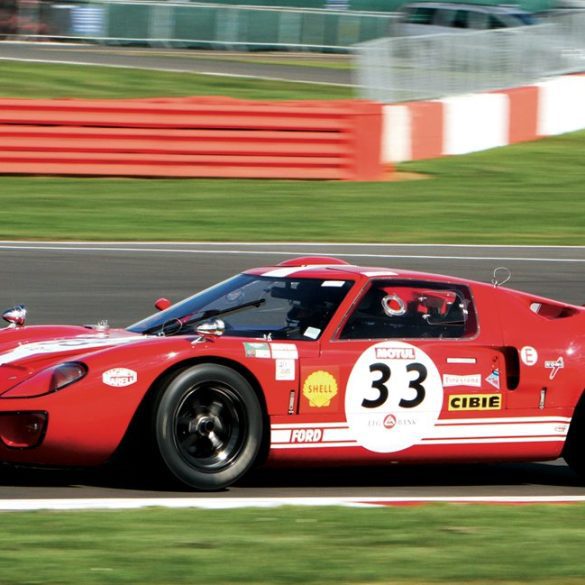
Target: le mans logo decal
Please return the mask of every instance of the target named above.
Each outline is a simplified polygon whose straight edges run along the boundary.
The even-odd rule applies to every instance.
[[[325,407],[329,406],[331,401],[338,393],[338,387],[337,382],[333,375],[328,372],[320,370],[312,373],[306,379],[303,386],[303,394],[309,401],[310,407]]]
[[[138,378],[136,371],[125,368],[115,368],[107,371],[102,374],[102,380],[104,384],[113,387],[125,387],[134,384]]]

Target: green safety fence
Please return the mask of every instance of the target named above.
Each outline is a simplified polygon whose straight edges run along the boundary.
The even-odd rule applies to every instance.
[[[244,50],[277,49],[312,50],[345,52],[358,43],[391,35],[396,16],[388,13],[371,13],[332,9],[272,8],[194,3],[152,2],[105,2],[96,1],[82,4],[56,4],[53,9],[61,13],[53,21],[59,24],[59,30],[52,34],[62,37],[79,37],[120,44],[161,44],[199,48],[224,48]]]
[[[209,0],[211,4],[247,6],[264,6],[273,8],[278,7],[318,9],[347,9],[353,11],[378,12],[394,12],[399,9],[401,5],[414,0],[275,0]],[[450,2],[470,4],[474,3],[488,5],[505,5],[516,4],[520,7],[531,12],[539,12],[551,9],[555,4],[553,0],[447,0]]]
[[[356,44],[384,37],[395,36],[398,16],[394,12],[405,0],[277,0],[288,7],[260,6],[270,0],[254,0],[255,6],[245,5],[246,0],[214,0],[207,3],[140,0],[136,1],[80,0],[56,1],[43,4],[43,10],[30,16],[42,22],[41,35],[62,38],[82,38],[106,43],[160,45],[199,48],[224,48],[238,50],[305,50],[347,52]],[[552,0],[518,0],[527,9],[544,10]],[[498,4],[497,0],[467,0],[465,1]],[[295,6],[302,3],[304,7]]]

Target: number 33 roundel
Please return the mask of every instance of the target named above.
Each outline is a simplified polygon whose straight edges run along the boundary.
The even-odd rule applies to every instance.
[[[443,391],[440,374],[430,357],[420,349],[404,342],[382,342],[368,348],[359,358],[352,369],[348,382],[345,399],[345,411],[350,430],[360,445],[372,452],[389,453],[405,449],[419,442],[426,436],[430,435],[440,413],[443,400]]]

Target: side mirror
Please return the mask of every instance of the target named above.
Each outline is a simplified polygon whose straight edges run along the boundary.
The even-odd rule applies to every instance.
[[[24,326],[26,320],[27,310],[24,305],[18,305],[8,309],[2,313],[2,318],[9,323],[11,328],[20,327]]]
[[[214,337],[218,337],[222,336],[225,330],[225,324],[223,320],[219,319],[213,319],[204,322],[199,325],[196,329],[196,333],[202,338],[209,339]]]
[[[159,311],[162,311],[168,308],[172,305],[172,302],[168,299],[163,297],[158,299],[157,299],[154,304],[155,308]]]

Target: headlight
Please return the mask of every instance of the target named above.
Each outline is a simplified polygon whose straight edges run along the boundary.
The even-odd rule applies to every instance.
[[[86,365],[80,362],[67,362],[45,369],[29,378],[1,395],[1,398],[26,398],[35,397],[55,392],[64,388],[80,380],[86,375],[88,370]]]

